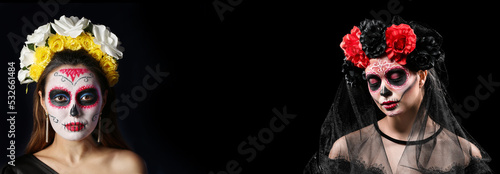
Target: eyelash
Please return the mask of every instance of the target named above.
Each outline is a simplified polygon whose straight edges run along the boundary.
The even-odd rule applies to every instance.
[[[84,93],[86,94],[82,94],[80,98],[81,101],[84,97],[88,96],[94,98],[92,97],[96,97],[92,94],[90,93]]]
[[[79,101],[77,101],[77,103],[80,107],[84,109],[88,109],[93,107],[97,105],[100,102],[98,101],[100,97],[96,88],[92,85],[81,86],[77,91],[77,97],[79,97]],[[88,90],[86,89],[92,89],[96,91],[96,94],[84,91],[84,90]],[[96,100],[96,101],[89,105],[86,105],[81,102],[83,102],[94,101],[92,100]],[[93,98],[87,100],[83,100],[84,96],[89,96]],[[86,92],[82,94],[79,94],[83,92]]]
[[[55,87],[51,89],[48,95],[49,99],[49,104],[53,107],[60,109],[63,109],[68,107],[69,106],[69,102],[71,99],[71,92],[70,92],[66,89],[62,87]],[[56,94],[51,97],[50,98],[50,93],[54,92],[52,91],[64,91]],[[63,100],[59,100],[58,102],[58,99],[62,99]],[[61,98],[65,98],[63,99]]]
[[[58,94],[54,96],[54,99],[56,99],[60,97],[62,97],[66,100],[70,100],[70,99],[67,95],[63,94]]]

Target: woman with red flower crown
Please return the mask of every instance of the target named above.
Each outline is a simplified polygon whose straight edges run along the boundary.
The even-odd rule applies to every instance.
[[[444,53],[441,48],[442,38],[435,30],[423,26],[413,21],[407,22],[396,16],[389,26],[378,20],[363,20],[358,27],[354,26],[350,33],[344,36],[340,45],[344,52],[345,57],[342,71],[346,77],[341,83],[330,111],[322,126],[319,149],[307,166],[303,173],[368,173],[393,174],[398,173],[410,174],[433,173],[493,173],[487,164],[492,159],[479,145],[457,122],[450,107],[451,103],[446,94],[447,75],[444,63]]]

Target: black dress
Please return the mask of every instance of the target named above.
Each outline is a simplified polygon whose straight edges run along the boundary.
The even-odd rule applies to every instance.
[[[438,130],[424,139],[416,141],[405,141],[397,140],[387,135],[381,131],[376,123],[347,135],[342,140],[346,145],[339,157],[334,159],[327,159],[327,165],[324,165],[324,169],[323,173],[359,173],[382,174],[389,174],[394,173],[389,164],[389,162],[382,141],[387,140],[389,144],[402,144],[406,145],[405,151],[397,166],[397,173],[411,174],[444,173],[450,174],[471,173],[477,174],[480,173],[490,173],[489,168],[486,164],[482,163],[481,160],[473,157],[465,158],[462,154],[470,151],[470,147],[466,147],[466,143],[459,145],[455,145],[452,139],[457,136],[442,127],[436,128]],[[418,160],[414,158],[417,156],[411,153],[417,152],[416,148],[420,148],[419,152],[431,151],[427,147],[433,147],[432,153],[428,155],[416,155],[423,159]]]
[[[392,138],[379,129],[377,122],[385,116],[376,106],[367,90],[367,85],[348,85],[344,79],[340,85],[329,113],[322,126],[318,151],[310,160],[304,170],[305,174],[328,174],[337,173],[356,174],[360,173],[381,174],[481,174],[493,173],[487,163],[492,159],[486,152],[460,125],[456,120],[447,102],[443,88],[438,86],[439,81],[435,78],[427,78],[426,84],[433,84],[425,88],[425,94],[412,126],[410,134],[404,141]],[[386,146],[396,144],[406,146],[399,160],[391,167],[386,151]],[[331,160],[329,154],[336,142],[342,142],[339,157],[333,155]],[[481,153],[481,158],[476,158],[473,151]]]
[[[7,165],[2,168],[2,173],[0,174],[56,174],[58,173],[37,158],[32,154],[26,154],[16,158],[15,162],[15,166]]]

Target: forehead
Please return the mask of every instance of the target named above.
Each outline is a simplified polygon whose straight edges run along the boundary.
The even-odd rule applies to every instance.
[[[74,66],[64,65],[57,68],[50,73],[49,72],[46,83],[47,92],[52,87],[64,87],[70,90],[72,89],[76,89],[82,86],[87,85],[93,85],[97,87],[98,82],[94,74],[90,70],[83,66]]]
[[[395,68],[406,69],[406,68],[394,61],[390,60],[386,57],[378,59],[370,59],[370,64],[365,70],[366,73],[369,74],[384,74],[388,71]]]

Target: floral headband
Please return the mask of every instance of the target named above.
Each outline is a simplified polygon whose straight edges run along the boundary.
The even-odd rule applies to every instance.
[[[54,54],[66,49],[75,50],[84,49],[94,58],[98,61],[108,81],[110,86],[114,86],[118,82],[117,61],[123,57],[123,53],[118,48],[120,43],[116,35],[109,31],[107,27],[103,25],[94,25],[88,19],[71,16],[69,18],[63,15],[60,19],[42,26],[35,30],[33,34],[27,36],[27,40],[21,51],[20,60],[21,69],[18,74],[18,78],[21,84],[27,84],[33,82],[38,82],[40,76],[51,60]]]
[[[437,61],[444,61],[444,51],[441,50],[442,39],[441,35],[434,30],[425,27],[412,21],[408,23],[398,16],[395,16],[392,21],[392,25],[388,27],[382,21],[366,19],[360,23],[360,27],[354,26],[350,33],[344,36],[340,46],[343,50],[345,55],[343,71],[346,75],[346,80],[352,84],[355,77],[360,76],[360,70],[353,69],[354,66],[363,69],[369,66],[369,59],[376,58],[381,58],[384,54],[390,59],[402,65],[406,65],[410,70],[426,70],[432,68]]]

